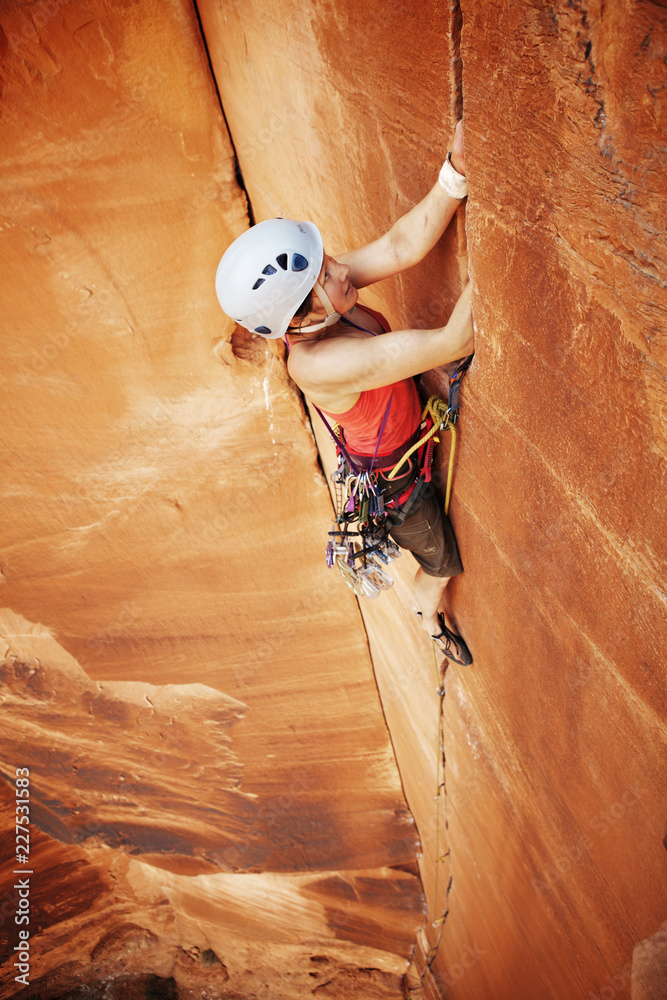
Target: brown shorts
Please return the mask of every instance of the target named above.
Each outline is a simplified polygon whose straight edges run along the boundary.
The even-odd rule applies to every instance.
[[[414,505],[410,506],[411,496],[402,507],[408,513],[402,523],[396,525],[401,513],[388,516],[389,534],[401,548],[410,551],[427,575],[435,577],[447,577],[459,575],[463,570],[454,533],[450,522],[444,511],[444,505],[432,484],[422,484],[423,490]],[[378,473],[378,482],[382,487],[385,501],[401,495],[414,479],[418,470],[413,462],[408,470],[399,478],[389,481],[382,473]]]

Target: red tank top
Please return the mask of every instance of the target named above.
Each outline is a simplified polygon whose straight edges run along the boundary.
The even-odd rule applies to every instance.
[[[353,454],[373,456],[377,444],[380,427],[386,411],[388,402],[391,396],[391,406],[378,451],[378,456],[388,455],[407,441],[419,426],[421,415],[421,405],[414,379],[408,378],[381,388],[363,391],[354,405],[344,413],[323,412],[342,426],[348,450]],[[387,333],[390,328],[385,316],[366,306],[358,307],[375,317]]]

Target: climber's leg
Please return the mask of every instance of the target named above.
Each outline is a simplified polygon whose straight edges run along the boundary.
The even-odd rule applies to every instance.
[[[440,630],[438,616],[445,589],[451,577],[439,577],[429,576],[420,565],[414,579],[414,611],[421,616],[422,627],[431,635],[436,635]]]
[[[459,657],[460,652],[453,643],[455,638],[464,647],[463,640],[447,629],[441,612],[444,593],[450,579],[463,571],[456,541],[450,521],[444,513],[442,502],[430,483],[421,500],[401,525],[390,528],[390,535],[401,548],[411,551],[419,565],[414,581],[414,611],[420,615],[422,626],[429,635],[441,637],[438,645],[446,655],[451,655],[458,662],[471,662],[467,650]]]

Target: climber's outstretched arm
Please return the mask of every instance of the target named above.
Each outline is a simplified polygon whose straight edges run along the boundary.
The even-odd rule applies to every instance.
[[[353,406],[361,392],[385,386],[470,354],[474,349],[471,310],[471,285],[469,282],[458,300],[448,322],[444,327],[430,330],[403,330],[389,332],[381,336],[361,338],[331,335],[318,341],[301,341],[292,348],[289,361],[289,373],[309,399],[329,412],[342,413]]]
[[[444,232],[461,202],[447,193],[437,180],[430,192],[411,210],[399,219],[384,236],[369,244],[344,254],[334,254],[336,259],[350,267],[350,279],[355,288],[361,288],[405,270],[419,262],[433,248]],[[464,176],[465,172],[463,137],[463,121],[458,121],[451,151],[451,162],[457,172]]]

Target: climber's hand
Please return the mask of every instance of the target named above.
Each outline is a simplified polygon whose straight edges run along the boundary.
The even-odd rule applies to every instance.
[[[463,131],[463,120],[457,123],[451,147],[451,164],[447,163],[447,168],[452,168],[454,185],[442,183],[442,169],[432,189],[414,208],[398,219],[386,234],[373,242],[343,254],[337,253],[336,260],[350,268],[348,279],[355,288],[359,289],[399,273],[417,264],[436,243],[440,238],[467,192],[465,183],[462,179],[465,175]]]
[[[452,352],[452,356],[457,359],[466,357],[474,352],[474,331],[472,317],[472,283],[468,282],[464,288],[453,310],[449,320],[445,328],[449,346]]]
[[[451,161],[452,165],[457,172],[465,176],[464,138],[463,133],[463,118],[457,123],[451,149]]]

